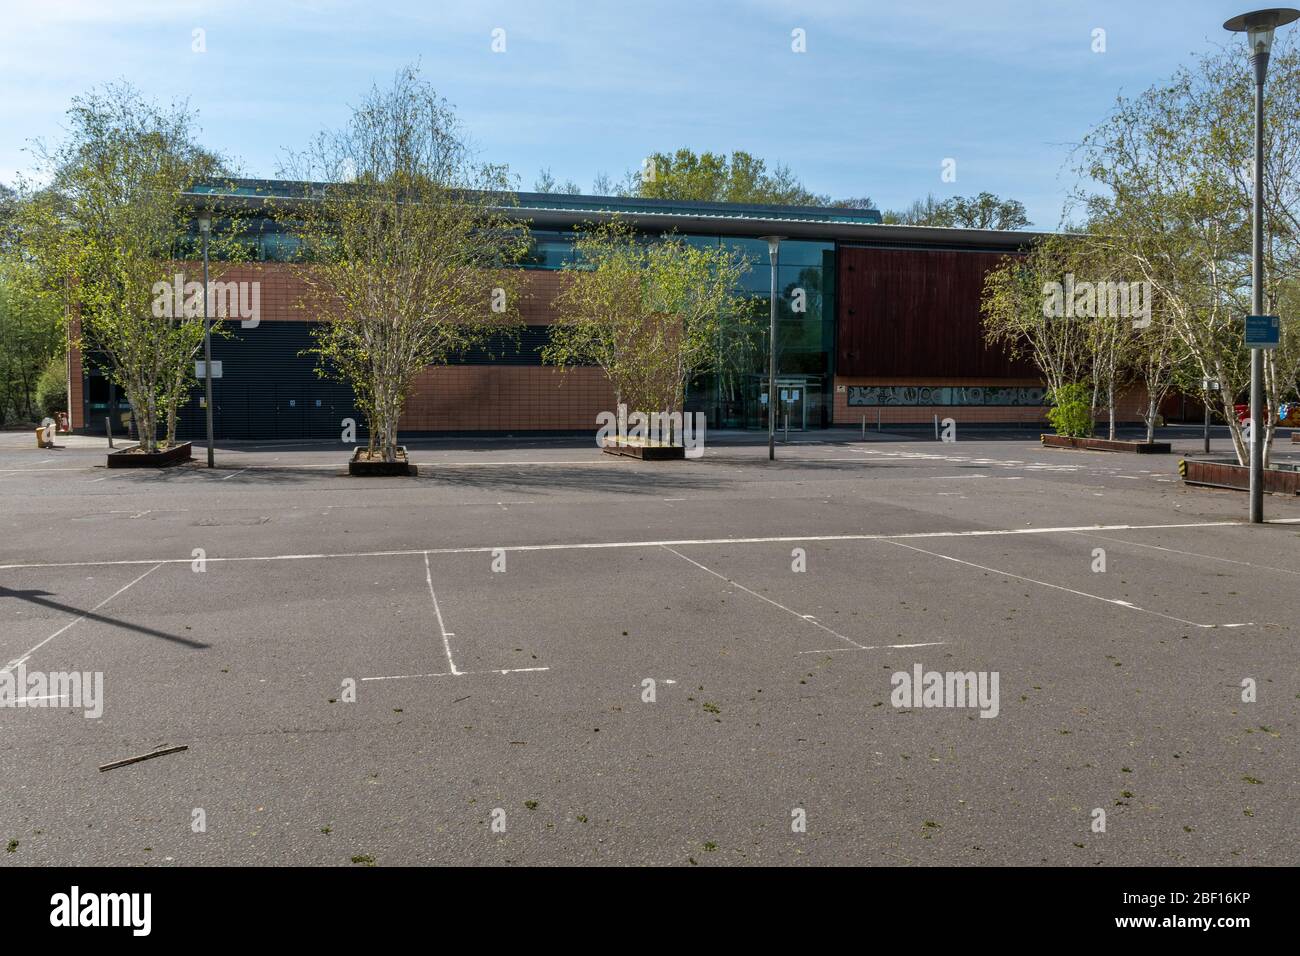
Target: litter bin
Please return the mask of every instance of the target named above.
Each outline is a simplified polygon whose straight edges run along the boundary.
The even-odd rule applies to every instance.
[[[55,421],[48,417],[43,419],[41,425],[35,431],[36,435],[37,447],[42,449],[55,447],[54,438]]]

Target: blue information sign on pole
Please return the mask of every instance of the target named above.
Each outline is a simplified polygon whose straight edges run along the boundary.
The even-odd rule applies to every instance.
[[[1247,315],[1245,322],[1245,346],[1249,348],[1272,349],[1278,347],[1280,339],[1280,325],[1278,316],[1266,315]]]

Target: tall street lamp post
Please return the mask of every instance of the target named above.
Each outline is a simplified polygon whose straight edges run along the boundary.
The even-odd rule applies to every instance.
[[[198,225],[202,238],[203,272],[204,367],[207,451],[207,467],[214,468],[214,445],[211,341],[210,317],[208,300],[209,278],[208,247],[211,224],[211,217],[207,214],[201,214],[198,218]]]
[[[761,237],[768,243],[770,266],[770,319],[767,408],[769,460],[774,460],[775,456],[776,373],[778,300],[777,295],[779,248],[783,237],[778,235]]]
[[[1293,22],[1300,17],[1300,11],[1290,8],[1271,8],[1236,16],[1223,24],[1227,31],[1247,33],[1255,81],[1252,258],[1252,315],[1263,315],[1263,251],[1264,87],[1275,28]],[[1249,472],[1249,521],[1257,524],[1263,522],[1263,454],[1265,433],[1263,383],[1263,349],[1252,346],[1251,357]]]

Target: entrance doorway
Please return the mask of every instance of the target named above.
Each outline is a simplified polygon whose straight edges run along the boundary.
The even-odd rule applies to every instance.
[[[778,376],[776,380],[776,394],[769,403],[766,376],[754,375],[750,380],[747,405],[751,412],[747,417],[747,427],[767,429],[768,408],[774,408],[776,430],[781,431],[787,428],[792,431],[801,431],[811,428],[815,429],[823,427],[823,396],[822,379],[818,376]]]

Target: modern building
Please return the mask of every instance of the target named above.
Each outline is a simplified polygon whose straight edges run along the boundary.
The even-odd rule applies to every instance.
[[[694,243],[742,249],[754,263],[743,287],[760,298],[765,324],[770,283],[766,235],[782,234],[778,275],[778,424],[792,429],[928,422],[936,415],[967,423],[1039,422],[1044,416],[1042,384],[1032,366],[984,345],[979,310],[985,273],[1033,240],[1035,233],[884,225],[874,210],[733,204],[523,193],[509,212],[529,221],[533,245],[525,264],[524,330],[515,341],[461,356],[454,364],[426,369],[419,379],[402,416],[402,434],[591,430],[598,412],[612,408],[613,394],[599,368],[555,369],[541,361],[565,264],[574,261],[574,227],[616,216],[652,237],[672,230]],[[227,335],[213,338],[214,424],[217,439],[338,438],[343,418],[359,419],[348,386],[317,374],[314,357],[304,354],[316,316],[302,310],[303,285],[291,263],[297,243],[266,210],[267,202],[301,193],[304,183],[245,180],[196,187],[185,196],[194,206],[241,213],[252,259],[224,269],[222,281],[259,283],[261,320],[252,328],[227,320]],[[707,413],[709,427],[767,428],[766,335],[748,367],[691,383],[686,407]],[[103,372],[74,352],[70,365],[73,426],[102,434],[107,418],[118,428],[126,410]],[[182,416],[181,438],[204,435],[203,389],[197,389]]]

